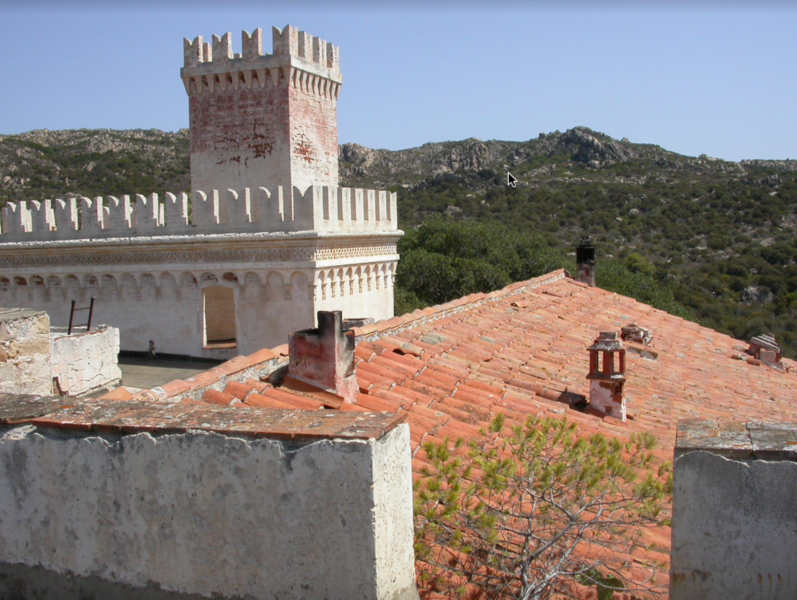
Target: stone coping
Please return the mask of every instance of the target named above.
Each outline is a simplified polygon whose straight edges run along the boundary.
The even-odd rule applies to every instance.
[[[6,322],[21,319],[35,317],[39,316],[45,313],[45,311],[23,308],[0,308],[0,322]]]
[[[0,425],[30,425],[88,432],[126,434],[147,433],[184,433],[191,430],[295,442],[309,442],[324,439],[362,440],[379,439],[406,419],[406,415],[381,412],[363,413],[359,412],[287,410],[220,406],[189,402],[168,405],[137,401],[122,402],[89,398],[73,399],[0,393]]]
[[[257,248],[261,247],[263,242],[283,243],[287,246],[303,247],[309,242],[316,241],[320,243],[329,241],[338,243],[349,240],[361,241],[370,238],[400,238],[404,231],[399,229],[386,230],[372,229],[360,231],[327,231],[307,230],[280,232],[257,231],[201,232],[193,232],[189,229],[199,227],[190,225],[185,232],[160,234],[151,232],[138,235],[116,236],[111,233],[97,235],[98,231],[81,237],[29,240],[19,237],[9,240],[0,233],[0,250],[5,254],[26,250],[72,250],[89,245],[89,251],[96,251],[97,247],[116,247],[121,246],[127,249],[137,250],[139,246],[145,249],[157,244],[185,246],[189,249],[200,245],[204,250],[207,244],[216,244],[223,248],[231,242],[238,244],[251,243]],[[12,235],[23,236],[32,234],[24,233]],[[79,229],[72,232],[80,234]]]
[[[733,459],[753,459],[797,461],[797,423],[753,421],[748,422],[689,419],[678,422],[675,457],[694,451],[703,451]]]

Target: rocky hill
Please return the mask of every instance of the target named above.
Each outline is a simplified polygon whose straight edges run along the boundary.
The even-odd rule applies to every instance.
[[[35,130],[24,134],[0,136],[0,202],[54,198],[77,194],[91,197],[98,196],[187,190],[190,185],[188,150],[188,130],[183,130],[173,133],[156,130],[73,130],[61,131]]]
[[[469,222],[491,222],[540,236],[549,247],[567,255],[584,234],[593,237],[603,261],[615,261],[629,271],[673,287],[675,297],[699,322],[744,339],[763,332],[774,332],[790,356],[797,356],[797,161],[749,160],[738,162],[680,155],[656,146],[615,139],[582,126],[521,142],[468,140],[427,144],[402,151],[375,150],[351,143],[340,146],[340,175],[342,185],[398,190],[400,226],[408,230],[432,218]],[[67,131],[38,131],[0,137],[0,202],[64,197],[71,195],[99,196],[189,190],[188,132],[87,130]],[[514,188],[507,185],[508,172],[518,181]]]
[[[398,151],[375,150],[354,144],[345,144],[340,147],[341,178],[353,185],[360,181],[385,187],[400,185],[407,188],[441,175],[485,171],[505,174],[509,170],[519,181],[519,186],[533,188],[543,181],[554,179],[573,181],[572,166],[587,167],[590,176],[580,173],[582,179],[625,182],[623,174],[627,169],[606,170],[614,165],[633,164],[639,167],[634,175],[645,178],[648,174],[641,167],[653,165],[657,167],[657,175],[664,173],[677,177],[692,175],[723,174],[729,176],[745,176],[744,164],[712,159],[704,156],[697,158],[682,156],[653,145],[631,143],[626,139],[619,141],[584,127],[577,127],[562,133],[541,134],[538,138],[524,142],[486,141],[470,139],[459,142],[430,143],[417,148]],[[746,161],[752,166],[765,166],[785,170],[797,168],[797,161]]]
[[[797,161],[750,160],[737,163],[708,158],[682,156],[654,145],[634,144],[625,139],[619,141],[584,127],[577,127],[561,133],[540,134],[539,138],[521,142],[468,140],[425,144],[420,147],[397,151],[371,149],[351,143],[340,146],[340,175],[342,184],[365,187],[414,189],[433,184],[445,175],[464,175],[463,181],[471,190],[485,191],[495,184],[493,177],[503,180],[510,171],[521,188],[535,189],[544,183],[567,182],[643,183],[652,177],[680,179],[687,177],[721,176],[726,178],[745,177],[751,172],[797,172]],[[72,194],[96,195],[174,191],[187,191],[190,185],[187,129],[175,133],[156,130],[84,130],[59,131],[37,130],[17,135],[0,135],[0,201],[49,198]]]

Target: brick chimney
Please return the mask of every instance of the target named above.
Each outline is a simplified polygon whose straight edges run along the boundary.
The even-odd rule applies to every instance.
[[[590,407],[622,421],[626,421],[626,408],[623,390],[626,380],[625,373],[626,369],[625,348],[617,332],[602,332],[590,348],[590,365],[587,377],[590,381]]]
[[[621,337],[623,341],[629,341],[645,345],[649,345],[652,339],[652,333],[651,331],[640,326],[636,322],[632,322],[621,329]]]
[[[288,375],[295,379],[340,396],[347,402],[355,403],[358,386],[354,366],[355,337],[353,331],[344,329],[341,311],[319,311],[317,315],[318,321],[318,328],[297,331],[289,336],[289,361]]]
[[[751,355],[765,364],[781,371],[785,370],[782,360],[782,355],[781,350],[774,336],[770,333],[752,337],[747,353]]]
[[[591,287],[595,287],[595,248],[589,237],[584,237],[576,249],[577,273],[577,281],[584,283]]]

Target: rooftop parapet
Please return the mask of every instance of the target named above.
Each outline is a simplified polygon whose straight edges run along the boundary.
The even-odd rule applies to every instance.
[[[314,597],[389,600],[418,598],[414,571],[410,437],[405,415],[360,412],[275,410],[180,403],[166,406],[153,403],[82,399],[62,400],[44,397],[0,395],[0,512],[3,522],[0,550],[0,597],[22,597],[14,591],[34,589],[46,580],[47,598],[283,598]]]
[[[233,49],[232,36],[229,32],[221,36],[213,35],[212,43],[204,42],[203,36],[198,36],[191,41],[184,37],[184,66],[181,72],[188,91],[190,78],[211,73],[240,72],[250,72],[247,82],[252,80],[251,72],[255,70],[255,77],[263,86],[266,77],[257,78],[257,71],[287,66],[308,67],[318,75],[324,76],[340,84],[342,80],[340,73],[340,48],[287,24],[283,30],[274,27],[272,32],[273,54],[268,54],[263,51],[263,31],[259,28],[252,32],[242,31],[242,53],[235,53]],[[283,57],[301,58],[303,62],[285,61]]]
[[[397,193],[364,189],[321,186],[310,186],[303,192],[297,188],[287,190],[280,186],[206,191],[195,191],[192,195],[167,193],[162,200],[158,194],[90,198],[10,202],[2,209],[0,224],[0,243],[15,242],[167,235],[316,231],[326,233],[357,234],[397,231]]]
[[[749,421],[748,422],[688,419],[678,423],[674,462],[670,600],[745,598],[789,599],[797,597],[797,578],[794,574],[793,558],[797,549],[797,536],[793,535],[795,520],[794,509],[797,495],[797,423]]]

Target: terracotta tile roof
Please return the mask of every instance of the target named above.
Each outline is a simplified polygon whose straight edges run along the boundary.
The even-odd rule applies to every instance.
[[[445,304],[355,329],[358,343],[354,354],[360,391],[356,404],[338,404],[340,409],[405,413],[411,429],[413,466],[416,476],[425,463],[423,441],[476,437],[500,411],[510,424],[524,421],[528,414],[565,416],[579,425],[583,433],[597,432],[626,438],[634,432],[647,431],[659,437],[658,457],[664,461],[672,458],[678,420],[686,418],[718,418],[739,420],[797,421],[797,363],[786,359],[783,373],[746,357],[747,344],[626,297],[578,283],[559,271],[488,294],[476,294]],[[315,410],[335,406],[328,401],[289,385],[277,387],[260,383],[256,374],[285,364],[288,348],[282,347],[236,359],[185,382],[174,382],[148,394],[161,401],[187,399],[265,407]],[[653,337],[648,347],[628,342],[626,392],[629,420],[624,423],[590,409],[584,412],[571,409],[566,401],[570,394],[588,395],[588,348],[601,331],[617,331],[632,322],[652,331]],[[649,560],[668,560],[670,532],[666,527],[650,534]],[[224,383],[235,375],[235,366],[242,374],[234,383]]]

